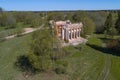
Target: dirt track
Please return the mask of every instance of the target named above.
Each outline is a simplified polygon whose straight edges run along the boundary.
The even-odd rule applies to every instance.
[[[24,28],[24,32],[19,35],[24,35],[35,31],[40,29],[45,25],[42,25],[38,28]],[[16,34],[9,36],[5,37],[5,39],[11,39],[17,36],[17,34]]]

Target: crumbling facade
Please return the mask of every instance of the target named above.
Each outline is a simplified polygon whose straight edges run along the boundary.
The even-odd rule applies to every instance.
[[[64,46],[69,45],[75,45],[83,43],[87,41],[87,40],[81,37],[80,35],[82,31],[83,26],[82,22],[78,23],[72,23],[68,20],[66,21],[59,21],[53,22],[55,21],[50,21],[50,24],[52,24],[51,27],[55,29],[58,37],[62,40],[69,42],[67,43],[69,44],[65,43],[64,42]]]
[[[73,24],[68,20],[66,21],[59,21],[55,22],[55,25],[58,37],[62,39],[62,40],[71,41],[71,40],[76,39],[80,37],[80,35],[83,25],[80,21],[80,23],[73,23]]]

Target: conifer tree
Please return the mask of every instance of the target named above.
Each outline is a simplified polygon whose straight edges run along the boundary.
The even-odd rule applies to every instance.
[[[109,15],[107,17],[104,25],[106,37],[109,36],[113,37],[116,33],[117,35],[117,31],[113,23],[112,14],[110,12]]]
[[[115,26],[119,33],[120,33],[120,12],[118,12],[118,18],[115,24]]]

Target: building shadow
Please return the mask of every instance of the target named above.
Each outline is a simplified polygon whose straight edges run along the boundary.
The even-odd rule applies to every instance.
[[[106,54],[111,54],[112,55],[119,56],[120,58],[120,52],[118,52],[114,50],[104,47],[99,46],[92,44],[87,44],[88,46],[94,49],[102,52]]]

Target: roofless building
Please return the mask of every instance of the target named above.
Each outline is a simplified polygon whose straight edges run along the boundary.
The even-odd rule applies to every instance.
[[[51,21],[49,22],[53,25],[51,26],[56,29],[57,36],[62,40],[66,41],[74,45],[76,45],[80,43],[82,43],[83,40],[86,40],[84,39],[79,35],[81,34],[83,25],[82,22],[78,23],[71,23],[70,20],[66,20],[68,21],[57,21],[55,22]]]

